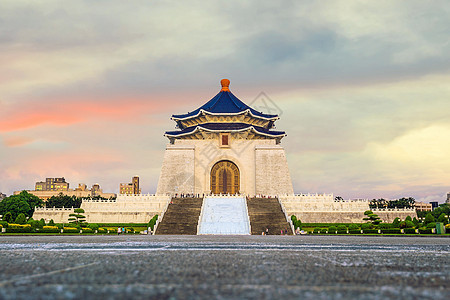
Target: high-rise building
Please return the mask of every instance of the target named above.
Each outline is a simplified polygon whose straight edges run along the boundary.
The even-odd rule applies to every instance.
[[[0,193],[0,201],[2,201],[5,197],[6,199],[7,195],[2,193]]]
[[[448,192],[447,195],[446,203],[450,204],[450,192]]]
[[[132,195],[133,194],[138,195],[136,194],[141,194],[141,190],[139,186],[139,178],[138,176],[134,176],[131,183],[120,183],[120,194],[128,194]]]
[[[68,191],[69,189],[69,183],[66,182],[64,177],[60,178],[46,178],[46,182],[36,182],[35,186],[35,190],[38,191]]]
[[[435,208],[439,207],[439,203],[437,201],[434,201],[430,202],[430,203],[432,207],[432,210],[437,209]]]

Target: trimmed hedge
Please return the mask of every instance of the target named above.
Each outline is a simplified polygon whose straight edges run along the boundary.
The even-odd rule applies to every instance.
[[[416,234],[416,230],[413,228],[405,228],[404,231],[405,234]]]
[[[83,234],[86,233],[94,233],[94,230],[90,228],[83,228],[81,229]]]
[[[43,228],[39,230],[39,232],[46,233],[59,233],[60,231],[60,229],[56,226],[43,226]]]
[[[23,224],[25,225],[17,224],[9,224],[8,229],[7,227],[7,232],[10,233],[27,233],[32,232],[32,228],[30,224]]]
[[[106,234],[107,232],[107,228],[99,228],[98,231],[98,233],[102,234]]]
[[[379,233],[378,230],[379,229],[363,229],[363,232],[366,234],[377,234]]]
[[[432,229],[430,228],[419,228],[419,233],[422,234],[432,234]]]
[[[362,234],[361,230],[349,230],[349,233],[352,234]]]
[[[313,233],[316,234],[320,233],[320,228],[317,227],[313,229]]]
[[[381,229],[381,233],[386,234],[401,234],[401,229],[399,228],[390,228],[388,229]]]
[[[64,227],[63,230],[64,233],[79,233],[79,229],[72,227]]]
[[[347,234],[347,230],[339,230],[338,229],[337,234]]]

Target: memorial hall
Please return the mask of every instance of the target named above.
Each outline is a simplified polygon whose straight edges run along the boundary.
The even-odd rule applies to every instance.
[[[333,194],[315,194],[307,193],[295,194],[282,141],[287,136],[285,131],[275,130],[275,123],[280,116],[265,113],[257,110],[244,103],[231,92],[229,79],[222,79],[220,92],[197,109],[183,114],[172,115],[171,119],[175,122],[176,130],[164,132],[168,142],[166,147],[156,193],[152,195],[119,195],[115,200],[85,200],[81,205],[89,223],[146,223],[155,215],[159,215],[154,234],[260,234],[265,231],[274,234],[293,234],[293,226],[289,219],[292,214],[306,223],[361,223],[369,204],[368,199],[344,200],[334,198]],[[56,222],[63,222],[74,209],[68,208],[36,208],[34,219],[52,219]],[[384,222],[390,222],[397,217],[403,218],[416,215],[413,209],[393,209],[376,212]]]

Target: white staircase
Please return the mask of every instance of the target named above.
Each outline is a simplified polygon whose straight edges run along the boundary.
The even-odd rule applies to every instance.
[[[246,199],[242,196],[209,196],[204,198],[203,204],[200,216],[197,234],[234,235],[250,235],[251,233],[250,223],[248,213]]]

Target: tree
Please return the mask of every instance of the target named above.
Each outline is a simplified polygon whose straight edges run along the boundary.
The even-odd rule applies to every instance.
[[[383,221],[378,217],[379,216],[375,214],[371,211],[369,210],[364,212],[364,215],[368,216],[362,219],[366,221],[367,221],[375,225],[377,225],[381,223]]]
[[[69,215],[69,220],[68,218],[69,223],[80,224],[84,222],[86,217],[83,215],[81,214],[85,212],[84,210],[80,208],[76,208],[75,210],[74,208],[74,213],[70,214]]]
[[[7,212],[3,217],[2,220],[8,222],[6,223],[11,223],[13,222],[13,218],[11,212]]]
[[[18,224],[25,224],[26,222],[26,218],[25,214],[21,213],[20,213],[15,220],[15,223]]]
[[[66,207],[69,208],[71,207],[78,208],[80,207],[82,202],[82,198],[78,198],[74,196],[64,195],[63,193],[59,193],[59,194],[48,199],[46,203],[46,207],[49,208],[55,207],[58,208]]]
[[[43,203],[42,199],[39,198],[23,190],[20,194],[10,196],[4,199],[0,203],[0,214],[4,215],[8,212],[11,212],[14,221],[21,212],[27,217],[32,217],[35,207],[42,207]]]
[[[392,223],[394,228],[399,228],[400,222],[400,217],[399,219],[398,217],[394,219],[393,223]]]
[[[424,220],[425,225],[430,223],[435,222],[435,219],[431,213],[428,213],[425,217],[425,222]]]
[[[448,224],[448,219],[445,214],[446,213],[442,213],[438,218],[437,222],[445,223],[444,224],[444,225]]]

